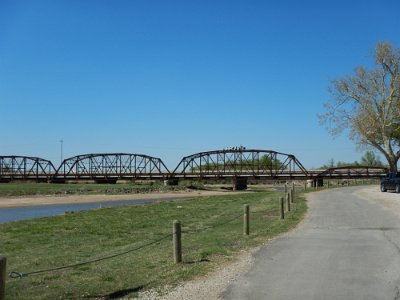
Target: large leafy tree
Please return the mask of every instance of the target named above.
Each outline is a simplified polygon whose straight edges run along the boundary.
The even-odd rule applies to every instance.
[[[392,172],[397,171],[397,164],[400,157],[400,72],[399,68],[400,60],[400,48],[395,48],[388,42],[382,42],[377,44],[374,55],[375,63],[371,68],[361,67],[356,68],[354,74],[332,81],[329,90],[332,96],[331,101],[325,104],[325,113],[319,116],[321,122],[329,128],[332,134],[337,134],[346,129],[350,129],[350,137],[361,146],[373,147],[383,154],[387,161]]]

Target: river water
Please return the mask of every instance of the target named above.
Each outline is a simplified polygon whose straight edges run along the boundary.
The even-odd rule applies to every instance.
[[[130,200],[111,201],[107,201],[91,203],[69,204],[52,205],[34,206],[11,208],[0,208],[0,223],[32,219],[35,218],[46,217],[60,215],[64,214],[65,212],[90,210],[99,208],[104,207],[114,207],[119,206],[132,205],[147,204],[159,201],[168,201],[177,200],[177,198],[165,197],[154,199]],[[276,187],[273,189],[280,190],[284,190],[284,187]]]
[[[176,200],[176,198],[159,198],[155,199],[131,200],[112,201],[108,201],[91,203],[69,204],[54,205],[34,206],[11,208],[0,208],[0,223],[24,220],[43,217],[46,217],[64,214],[65,212],[90,210],[99,208],[104,207],[111,207],[131,205],[147,204],[159,201],[167,201]]]

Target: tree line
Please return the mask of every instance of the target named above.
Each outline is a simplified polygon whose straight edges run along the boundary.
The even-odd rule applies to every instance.
[[[366,151],[364,155],[361,157],[360,161],[348,162],[344,162],[340,161],[336,162],[333,158],[329,160],[327,164],[321,166],[319,169],[325,169],[337,167],[356,166],[365,166],[384,167],[388,167],[381,160],[379,156],[377,155],[372,151]]]

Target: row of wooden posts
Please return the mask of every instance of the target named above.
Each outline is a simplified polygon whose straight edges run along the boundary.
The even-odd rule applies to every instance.
[[[173,251],[174,263],[182,263],[182,243],[181,222],[178,220],[173,220]],[[287,185],[285,185],[285,189],[286,201],[284,197],[279,198],[280,218],[283,219],[285,218],[285,211],[290,212],[291,210],[291,204],[294,203],[295,195],[295,186],[293,182],[292,188],[288,190]],[[248,236],[250,233],[250,208],[249,204],[244,204],[243,223],[243,234]],[[285,208],[285,201],[286,203],[286,211]]]

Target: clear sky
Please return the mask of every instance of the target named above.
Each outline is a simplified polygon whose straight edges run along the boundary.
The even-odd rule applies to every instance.
[[[114,152],[142,153],[162,158],[169,168],[173,169],[181,157],[198,152],[242,145],[248,148],[267,149],[294,154],[307,167],[317,167],[331,160],[357,161],[362,155],[345,134],[334,139],[319,123],[317,114],[323,112],[323,105],[330,97],[327,90],[330,80],[351,73],[356,66],[369,64],[377,41],[389,41],[400,47],[400,4],[399,0],[339,1],[217,1],[170,1],[34,0],[0,0],[0,83],[1,125],[0,154],[38,156],[52,160],[56,166],[60,163],[60,139],[64,141],[64,158],[80,154]]]

